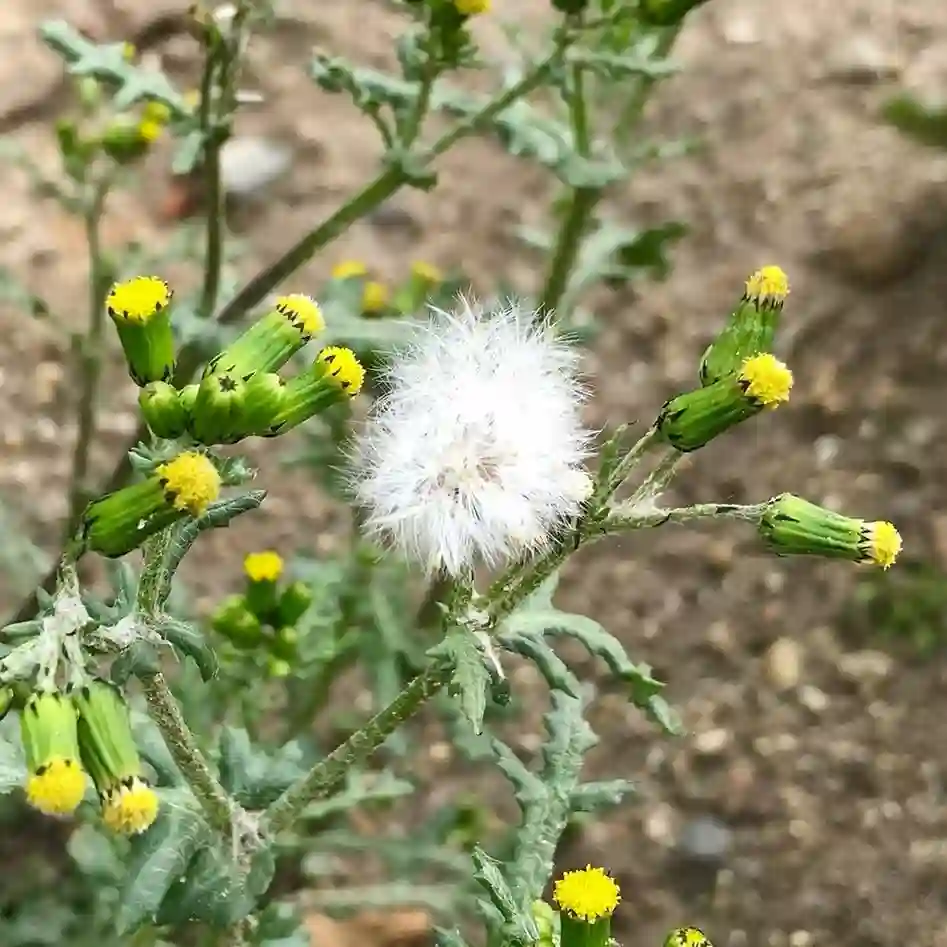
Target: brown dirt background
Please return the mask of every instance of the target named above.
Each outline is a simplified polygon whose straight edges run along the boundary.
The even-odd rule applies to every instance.
[[[678,500],[757,501],[788,489],[866,516],[895,519],[912,553],[947,558],[945,367],[947,363],[947,156],[912,145],[876,122],[878,104],[898,83],[947,94],[947,6],[937,0],[713,0],[690,20],[678,47],[683,73],[662,86],[647,113],[646,133],[662,137],[699,135],[701,153],[645,169],[614,200],[613,211],[647,223],[675,216],[691,225],[668,282],[594,300],[604,329],[587,364],[598,385],[591,421],[649,420],[664,398],[693,378],[696,361],[750,269],[779,261],[793,280],[782,347],[797,376],[791,406],[718,442],[690,464],[675,490]],[[589,775],[625,775],[639,782],[639,798],[593,826],[563,852],[563,868],[591,861],[612,867],[623,886],[620,933],[625,943],[656,944],[676,924],[695,923],[719,945],[947,946],[946,666],[942,658],[907,663],[880,652],[868,626],[844,634],[837,616],[853,591],[858,572],[844,564],[784,562],[763,557],[746,534],[729,529],[659,532],[594,550],[571,565],[561,603],[599,618],[664,679],[691,732],[677,742],[662,739],[615,695],[602,696],[592,718],[603,743]],[[276,28],[253,44],[244,86],[262,88],[269,103],[242,116],[238,131],[269,134],[294,146],[294,171],[245,230],[241,275],[270,260],[370,175],[378,155],[374,132],[343,99],[323,95],[303,74],[313,45],[387,65],[399,18],[377,1],[281,3]],[[443,160],[436,194],[401,194],[387,210],[360,224],[293,281],[303,291],[342,257],[366,258],[384,277],[396,278],[417,257],[466,268],[483,289],[501,272],[526,289],[538,279],[534,258],[514,237],[517,224],[541,222],[551,187],[548,176],[508,157],[490,143],[471,141]],[[52,551],[63,512],[74,393],[63,332],[7,306],[0,311],[6,343],[0,353],[0,393],[4,402],[0,488],[21,532]],[[52,172],[56,161],[47,122],[62,103],[60,64],[33,39],[40,19],[63,16],[99,39],[124,39],[187,5],[173,0],[7,0],[0,11],[0,131]],[[0,262],[44,295],[68,325],[82,320],[85,268],[81,230],[52,203],[37,200],[23,172],[4,169],[0,230]],[[212,598],[230,587],[243,551],[271,543],[286,551],[331,547],[331,510],[303,474],[282,472],[273,456],[260,458],[271,500],[226,537],[212,537],[195,556],[191,572],[200,595]],[[163,240],[168,232],[157,213],[166,182],[159,160],[142,186],[112,202],[107,241]],[[734,834],[711,892],[673,854],[682,825],[701,815],[722,820]],[[95,467],[105,473],[134,423],[134,394],[117,361],[110,369]],[[495,1],[497,12],[480,25],[486,51],[502,56],[498,16],[536,23],[546,10],[543,0]],[[159,45],[170,69],[186,76],[194,67],[192,42],[176,35]],[[439,777],[449,782],[451,762],[439,757]],[[3,604],[12,604],[19,589],[7,582]]]

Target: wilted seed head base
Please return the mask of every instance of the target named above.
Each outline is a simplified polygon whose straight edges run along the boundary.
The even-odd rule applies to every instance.
[[[358,502],[366,509],[365,527],[429,569],[458,574],[480,562],[493,565],[547,545],[558,526],[579,512],[589,484],[582,468],[589,436],[579,417],[586,393],[577,380],[578,351],[558,338],[550,324],[516,306],[489,314],[463,300],[454,313],[439,312],[389,364],[387,394],[379,401],[355,448],[353,486]]]

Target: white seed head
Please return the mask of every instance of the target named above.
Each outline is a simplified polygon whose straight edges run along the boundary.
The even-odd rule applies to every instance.
[[[581,409],[587,394],[577,378],[578,351],[558,337],[549,323],[515,306],[489,314],[462,298],[453,314],[435,310],[433,317],[392,360],[388,372],[388,387],[358,440],[353,457],[352,485],[356,500],[366,510],[365,528],[369,534],[382,538],[430,571],[441,569],[455,576],[481,562],[491,566],[546,546],[555,528],[578,513],[591,483],[582,467],[590,435],[581,423]]]

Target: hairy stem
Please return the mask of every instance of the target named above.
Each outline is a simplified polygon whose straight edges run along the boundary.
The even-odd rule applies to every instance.
[[[578,187],[572,189],[563,221],[559,230],[543,286],[539,296],[539,309],[548,314],[556,310],[567,290],[572,273],[581,250],[583,239],[593,218],[595,210],[603,194],[603,187]],[[577,154],[585,159],[591,156],[592,142],[585,88],[584,65],[575,62],[570,69],[570,91],[569,106],[574,148]]]
[[[705,519],[728,519],[758,524],[766,511],[768,504],[740,505],[721,503],[707,503],[678,508],[659,508],[649,504],[640,507],[633,503],[619,504],[601,526],[604,533],[614,533],[645,528],[651,528],[670,523],[682,524]]]
[[[453,672],[452,666],[439,663],[430,666],[413,679],[393,701],[283,793],[265,812],[262,827],[267,834],[273,835],[290,826],[310,802],[328,797],[344,780],[347,773],[370,757],[398,728],[449,682]]]
[[[140,678],[151,716],[160,730],[173,759],[206,812],[210,824],[227,836],[231,834],[234,804],[211,770],[197,746],[163,674],[159,672]]]
[[[214,77],[215,67],[218,57],[214,42],[209,41],[201,87],[201,126],[204,136],[203,163],[204,183],[207,199],[207,219],[204,264],[204,278],[198,313],[203,318],[211,318],[216,308],[222,269],[225,213],[220,168],[220,150],[227,137],[219,132],[213,102]]]
[[[103,271],[100,232],[100,224],[110,183],[104,180],[94,186],[83,215],[89,263],[89,314],[88,331],[80,343],[79,355],[81,374],[77,419],[78,425],[71,470],[68,512],[64,539],[68,540],[74,535],[80,515],[89,499],[88,478],[91,446],[95,440],[98,396],[100,383],[106,321],[105,307],[106,275]]]

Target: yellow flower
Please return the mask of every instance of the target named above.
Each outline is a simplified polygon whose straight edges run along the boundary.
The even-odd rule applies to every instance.
[[[137,54],[136,46],[131,42],[125,42],[122,47],[122,56],[128,63],[134,60]]]
[[[431,284],[440,283],[443,279],[443,274],[440,269],[433,265],[423,261],[415,261],[411,267],[412,275],[420,280]]]
[[[166,282],[155,276],[139,276],[126,281],[114,284],[109,293],[106,300],[107,309],[112,318],[138,324],[146,323],[159,313],[166,309],[171,301],[172,291]]]
[[[158,796],[145,781],[136,776],[128,779],[118,786],[103,793],[101,798],[103,820],[108,827],[114,831],[129,835],[140,834],[149,828],[156,819],[159,805]]]
[[[84,796],[86,785],[86,776],[78,760],[67,757],[53,757],[33,771],[27,780],[26,789],[27,799],[31,806],[48,815],[68,815],[75,811]]]
[[[189,512],[191,516],[199,516],[206,510],[207,506],[219,496],[221,487],[220,475],[213,463],[205,454],[195,451],[189,451],[178,455],[170,461],[159,466],[156,471],[167,499],[176,510]]]
[[[575,917],[590,923],[602,918],[611,916],[620,901],[620,888],[603,868],[593,868],[589,864],[586,869],[567,872],[555,883],[554,898],[560,908]]]
[[[333,267],[331,274],[332,278],[338,280],[343,280],[366,276],[368,272],[366,265],[362,262],[357,260],[348,260],[340,263]]]
[[[327,377],[334,379],[352,398],[360,391],[364,380],[364,369],[351,349],[335,346],[330,346],[323,349],[318,355],[316,361],[327,366],[328,372]]]
[[[164,129],[163,125],[155,121],[146,119],[141,121],[138,126],[138,133],[142,141],[146,143],[151,144],[159,139],[163,133]]]
[[[388,301],[389,295],[388,289],[383,283],[376,281],[369,281],[365,283],[362,300],[362,308],[365,313],[377,313],[384,309]]]
[[[758,405],[775,407],[780,403],[787,401],[793,384],[793,376],[787,366],[770,354],[762,354],[745,359],[739,375],[739,379],[747,397]]]
[[[471,16],[489,12],[492,0],[454,0],[454,5],[461,14],[467,16]]]
[[[886,570],[894,564],[902,548],[902,539],[898,531],[889,521],[878,521],[865,524],[862,531],[865,538],[866,551],[869,559]]]
[[[314,299],[304,294],[290,294],[277,299],[275,305],[276,310],[285,315],[290,316],[292,322],[300,328],[304,335],[311,336],[325,329],[325,322],[321,309]]]
[[[704,933],[697,928],[691,927],[677,929],[669,934],[665,941],[664,947],[714,947]]]
[[[773,265],[763,267],[751,275],[746,282],[745,291],[745,298],[756,302],[762,308],[780,308],[789,292],[788,276],[780,267]]]
[[[277,552],[270,550],[248,554],[244,559],[244,571],[250,580],[256,582],[276,582],[283,573],[284,565],[283,560]]]
[[[143,110],[143,119],[162,125],[167,124],[170,120],[172,115],[171,110],[165,103],[154,100],[147,102]]]

